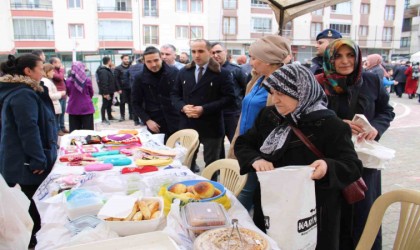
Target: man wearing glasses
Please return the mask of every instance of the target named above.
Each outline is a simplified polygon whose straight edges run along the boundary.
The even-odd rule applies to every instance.
[[[223,110],[224,125],[225,129],[225,134],[228,138],[230,142],[232,142],[238,122],[239,117],[241,112],[241,106],[245,91],[247,82],[245,76],[242,72],[240,67],[231,63],[227,59],[227,53],[225,48],[221,44],[216,42],[212,44],[212,48],[211,51],[213,59],[219,63],[222,68],[227,70],[233,76],[234,86],[235,102],[228,106]],[[221,154],[221,158],[224,158],[224,149],[222,148]]]

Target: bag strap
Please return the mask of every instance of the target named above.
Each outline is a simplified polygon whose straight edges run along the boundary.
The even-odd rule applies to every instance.
[[[301,131],[301,130],[293,126],[291,126],[291,127],[293,131],[302,142],[317,156],[320,158],[324,158],[324,157],[323,153],[319,151],[316,147]]]

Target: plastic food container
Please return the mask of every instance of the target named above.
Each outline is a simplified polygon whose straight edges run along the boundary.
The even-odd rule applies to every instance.
[[[66,209],[69,220],[74,220],[82,216],[87,215],[96,215],[103,205],[103,201],[99,195],[91,191],[83,189],[78,189],[70,191],[65,197],[66,201],[65,203],[66,205]]]
[[[158,218],[148,220],[134,221],[104,221],[109,226],[111,230],[115,231],[119,236],[127,236],[137,234],[145,233],[155,231],[157,230],[163,218],[163,199],[160,197],[146,197],[140,200],[150,201],[159,201],[159,208],[160,214]]]
[[[201,202],[197,203],[190,203],[183,207],[181,213],[184,223],[189,232],[191,239],[195,239],[197,236],[206,231],[212,229],[231,226],[231,224],[225,209],[221,204],[213,202]]]

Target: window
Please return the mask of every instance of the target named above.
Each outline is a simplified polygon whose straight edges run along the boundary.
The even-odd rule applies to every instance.
[[[33,39],[50,40],[54,40],[54,29],[52,20],[30,19],[13,19],[14,37],[16,39]]]
[[[400,46],[401,48],[405,48],[410,47],[410,37],[402,37],[400,42]]]
[[[389,27],[384,27],[383,29],[382,40],[388,42],[390,42],[392,39],[393,28]]]
[[[331,12],[336,12],[337,8],[337,5],[331,5],[330,9],[331,7]]]
[[[319,9],[317,10],[312,12],[312,15],[321,16],[323,15],[323,9]]]
[[[190,31],[191,35],[191,39],[202,39],[203,37],[203,27],[197,26],[191,26],[191,30]]]
[[[191,2],[191,12],[196,13],[201,13],[202,11],[202,0],[190,0]]]
[[[70,9],[77,8],[81,8],[81,1],[83,0],[68,0],[68,8]]]
[[[412,19],[410,18],[404,18],[403,21],[402,31],[405,32],[411,31]]]
[[[363,4],[362,2],[360,10],[361,15],[362,14],[369,14],[370,6],[369,4]]]
[[[84,38],[84,28],[83,24],[69,24],[69,37],[72,38]]]
[[[237,33],[236,28],[236,17],[223,17],[223,34],[228,35],[235,35]]]
[[[258,0],[251,0],[251,6],[254,7],[264,7],[262,8],[268,7],[268,4],[262,1]]]
[[[117,21],[111,20],[113,21],[106,20],[108,21],[99,21],[99,39],[102,40],[132,40],[132,22],[130,21]]]
[[[311,23],[311,38],[315,39],[318,34],[322,31],[322,23],[318,23],[315,22]]]
[[[131,11],[131,0],[97,0],[97,4],[98,8],[96,8],[100,11]]]
[[[385,20],[394,20],[395,6],[391,6],[387,5],[386,7],[385,5]]]
[[[410,0],[405,0],[404,7],[405,9],[409,8],[410,2]]]
[[[131,5],[129,0],[116,0],[116,10],[121,11],[130,11],[131,9],[130,5]]]
[[[176,39],[187,39],[189,38],[188,31],[188,26],[176,26]]]
[[[145,25],[144,28],[144,38],[143,43],[146,44],[159,44],[158,33],[158,26],[152,25]]]
[[[12,10],[13,9],[52,9],[52,0],[12,0],[10,2]]]
[[[176,0],[176,11],[179,12],[188,12],[188,0]]]
[[[287,22],[282,31],[282,35],[288,37],[288,36],[292,36],[292,22],[290,21],[288,22]]]
[[[361,25],[359,28],[359,36],[368,36],[368,28],[370,27]]]
[[[272,19],[270,18],[252,18],[251,21],[251,32],[264,32],[262,33],[268,32],[272,32]]]
[[[333,29],[334,29],[338,31],[343,35],[341,36],[350,36],[351,30],[351,25],[347,24],[330,24],[330,28]]]
[[[158,16],[157,5],[157,0],[144,0],[143,11],[143,15],[146,16]]]
[[[238,56],[242,54],[242,50],[240,49],[227,49],[227,53],[233,56]]]
[[[223,8],[226,9],[236,9],[237,7],[237,0],[224,0],[223,3]]]

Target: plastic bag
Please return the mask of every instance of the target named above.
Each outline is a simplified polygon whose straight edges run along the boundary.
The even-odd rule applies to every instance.
[[[180,214],[180,202],[179,200],[175,200],[170,206],[171,206],[169,214],[167,216],[167,226],[163,229],[163,233],[164,232],[170,236],[180,247],[182,246],[181,250],[182,249],[192,249],[193,247],[193,243],[190,238],[188,232],[186,228],[183,224],[184,224]]]
[[[33,222],[28,211],[30,203],[29,199],[17,188],[9,188],[2,176],[0,174],[0,205],[0,226],[0,249],[27,249],[31,236],[33,226]]]
[[[363,162],[363,167],[367,168],[380,169],[384,169],[388,166],[390,162],[395,156],[395,150],[386,147],[375,141],[371,140],[372,141],[363,140],[359,143],[355,138],[354,141],[355,149],[359,159]]]

